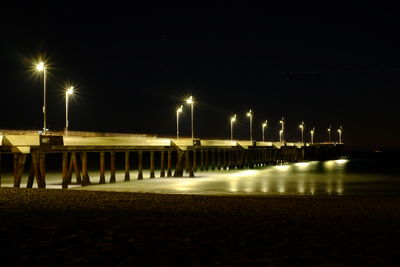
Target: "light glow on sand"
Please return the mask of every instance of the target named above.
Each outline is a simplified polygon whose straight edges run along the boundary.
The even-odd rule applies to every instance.
[[[293,164],[298,167],[306,167],[310,165],[310,163],[308,162],[300,162]]]
[[[242,171],[230,174],[229,175],[230,177],[237,178],[243,177],[254,176],[258,174],[260,172],[257,170],[244,170]]]
[[[290,166],[288,165],[278,165],[280,166],[275,166],[276,169],[280,171],[286,171],[290,169]]]
[[[303,194],[305,193],[305,183],[304,179],[300,179],[298,182],[297,189],[298,193]]]

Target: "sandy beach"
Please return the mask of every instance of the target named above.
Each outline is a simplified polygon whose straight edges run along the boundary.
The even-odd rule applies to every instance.
[[[225,196],[172,195],[105,192],[0,188],[0,236],[2,260],[17,265],[96,265],[100,264],[113,265],[157,265],[166,266],[182,264],[198,266],[206,265],[223,266],[258,265],[289,266],[378,266],[384,264],[396,263],[400,257],[397,252],[400,242],[400,198],[390,197],[315,197],[305,196],[289,197]]]

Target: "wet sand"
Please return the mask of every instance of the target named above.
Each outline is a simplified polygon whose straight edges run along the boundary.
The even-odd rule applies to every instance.
[[[14,265],[117,265],[187,265],[202,266],[206,265],[229,266],[255,265],[292,266],[377,266],[397,263],[400,257],[397,252],[400,244],[400,198],[394,197],[292,196],[272,197],[250,196],[228,196],[172,195],[61,190],[50,190],[0,188],[0,255],[3,263],[8,262]]]

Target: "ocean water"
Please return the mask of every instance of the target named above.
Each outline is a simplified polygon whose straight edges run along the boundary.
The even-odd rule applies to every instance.
[[[345,159],[321,161],[302,162],[284,165],[264,166],[252,169],[236,170],[226,170],[195,172],[195,178],[158,178],[160,172],[156,171],[156,179],[149,179],[149,173],[145,171],[143,180],[137,180],[137,170],[131,170],[131,182],[123,182],[124,174],[121,170],[116,173],[117,183],[101,185],[97,185],[99,173],[95,170],[91,170],[90,175],[93,185],[84,187],[74,184],[70,188],[82,190],[91,190],[180,194],[204,194],[227,195],[351,195],[391,196],[400,195],[400,164],[396,153],[371,153],[369,154],[354,154]],[[61,188],[61,173],[55,172],[48,172],[46,179],[48,188]],[[11,173],[2,173],[2,186],[12,186],[12,180]],[[20,187],[25,187],[27,174],[25,174]],[[110,174],[106,172],[106,178]]]

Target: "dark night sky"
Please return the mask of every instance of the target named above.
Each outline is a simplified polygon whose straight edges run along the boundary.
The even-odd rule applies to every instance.
[[[400,130],[397,92],[400,87],[400,39],[398,15],[394,8],[367,3],[355,8],[345,7],[267,6],[252,8],[239,5],[217,6],[206,8],[153,8],[133,7],[115,2],[86,4],[70,2],[50,1],[42,4],[21,2],[18,7],[1,8],[1,25],[0,54],[1,80],[0,129],[39,129],[42,125],[42,83],[29,72],[30,60],[45,51],[52,67],[48,83],[48,125],[51,130],[62,129],[64,125],[64,98],[62,86],[66,82],[73,82],[79,89],[79,95],[70,104],[70,130],[143,133],[174,136],[176,127],[175,110],[184,97],[192,93],[196,97],[195,116],[196,136],[206,138],[229,138],[228,116],[236,112],[239,122],[235,128],[237,138],[248,138],[248,120],[244,115],[250,107],[254,112],[254,133],[261,138],[261,121],[268,119],[270,126],[267,131],[268,139],[278,140],[278,121],[283,115],[286,119],[287,141],[298,141],[300,137],[298,125],[303,119],[306,123],[308,139],[310,127],[316,126],[316,140],[326,141],[329,123],[336,129],[341,123],[344,128],[343,138],[348,148],[400,149]],[[181,134],[190,136],[190,115],[188,107],[181,118]]]

